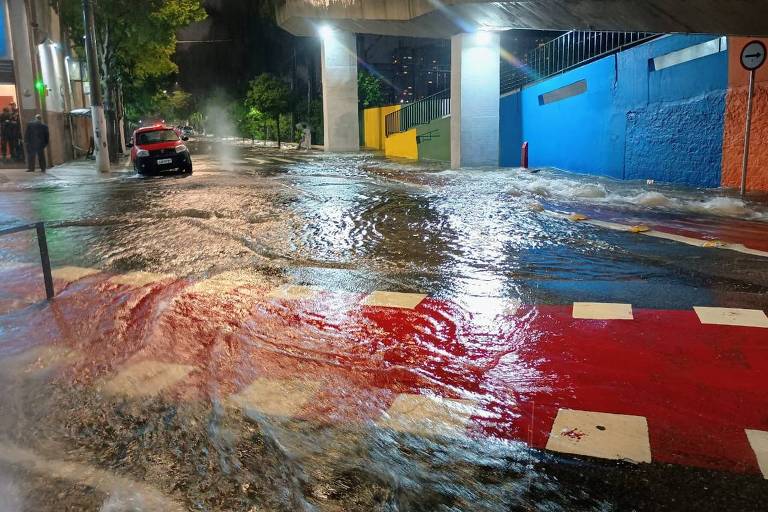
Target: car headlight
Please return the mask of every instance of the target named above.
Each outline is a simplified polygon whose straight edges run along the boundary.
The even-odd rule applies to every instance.
[[[139,157],[146,157],[150,155],[149,151],[147,150],[139,150],[136,156]]]
[[[188,150],[187,146],[186,146],[182,144],[182,145],[177,146],[175,149],[176,149],[176,153],[182,153],[187,151]]]

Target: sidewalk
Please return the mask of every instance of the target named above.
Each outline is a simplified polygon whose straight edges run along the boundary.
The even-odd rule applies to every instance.
[[[49,168],[44,174],[38,169],[31,173],[26,171],[25,167],[13,168],[0,168],[0,189],[9,185],[18,184],[27,184],[36,183],[81,177],[104,176],[111,176],[117,174],[133,173],[133,171],[130,166],[130,160],[126,158],[117,163],[113,164],[110,173],[100,173],[97,169],[96,161],[90,160],[82,160],[72,161]]]

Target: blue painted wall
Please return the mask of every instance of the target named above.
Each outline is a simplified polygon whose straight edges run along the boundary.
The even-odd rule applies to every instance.
[[[521,94],[513,94],[501,98],[500,107],[500,153],[499,157],[501,166],[512,167],[518,167],[520,162],[522,139],[522,127]]]
[[[8,23],[6,17],[6,4],[5,0],[0,0],[0,59],[10,59],[9,51],[10,49],[9,42]]]
[[[521,92],[501,98],[501,147],[500,162],[506,166],[519,165],[519,147],[523,140],[530,144],[530,165],[536,167],[552,166],[570,171],[628,179],[647,179],[701,186],[719,186],[723,128],[728,72],[727,51],[656,71],[650,65],[650,59],[713,39],[712,35],[674,35],[668,36],[592,63],[526,88]],[[539,96],[580,80],[587,80],[586,93],[548,104],[540,105]],[[515,148],[506,148],[510,141],[515,141]]]

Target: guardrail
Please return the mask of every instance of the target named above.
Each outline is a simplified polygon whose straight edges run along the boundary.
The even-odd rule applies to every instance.
[[[570,31],[531,51],[515,64],[505,64],[501,74],[501,93],[504,94],[520,88],[531,83],[548,78],[602,57],[618,52],[660,36],[660,34],[647,32],[576,31]]]
[[[407,104],[403,106],[398,110],[389,114],[385,118],[385,133],[387,137],[395,133],[405,132],[416,126],[429,123],[433,120],[450,115],[450,89],[446,89],[435,94],[412,103]]]
[[[46,237],[45,226],[43,222],[28,224],[4,229],[0,229],[0,236],[7,235],[30,230],[36,231],[42,266],[47,301],[53,299],[54,295],[54,289],[47,243]]]

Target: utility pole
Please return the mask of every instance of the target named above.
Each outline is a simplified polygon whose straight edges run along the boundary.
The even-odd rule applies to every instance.
[[[82,0],[84,21],[86,54],[89,68],[91,103],[91,113],[94,141],[94,149],[99,171],[104,172],[110,172],[109,148],[107,138],[107,128],[102,97],[97,55],[95,41],[95,23],[91,0]]]

